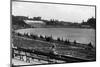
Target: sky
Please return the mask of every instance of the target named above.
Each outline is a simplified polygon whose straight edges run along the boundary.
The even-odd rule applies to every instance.
[[[85,21],[87,21],[88,18],[95,17],[95,7],[91,6],[86,6],[72,5],[68,5],[58,4],[54,4],[40,3],[26,2],[22,2],[12,1],[12,14],[16,16],[23,16],[34,17],[41,16],[43,20],[44,19],[48,19],[46,20],[55,19],[56,19],[60,21],[76,22],[80,23],[84,20]]]

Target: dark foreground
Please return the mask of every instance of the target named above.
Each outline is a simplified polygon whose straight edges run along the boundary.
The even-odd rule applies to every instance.
[[[30,59],[29,61],[30,58],[34,60],[34,59],[38,59],[38,61],[42,61],[41,60],[48,62],[46,63],[42,63],[45,64],[51,64],[64,63],[68,63],[79,62],[83,62],[94,61],[96,60],[95,53],[95,48],[89,48],[89,47],[85,45],[79,44],[77,43],[75,46],[73,43],[69,45],[66,45],[60,42],[55,42],[57,41],[53,42],[49,42],[44,40],[38,39],[32,39],[28,37],[21,36],[14,34],[12,37],[13,41],[12,42],[14,46],[14,47],[18,47],[16,48],[12,48],[12,58],[17,57],[15,56],[19,56],[21,61],[22,59],[23,61],[23,57],[24,55],[27,59],[28,60],[24,60],[29,63],[30,63]],[[54,49],[53,47],[54,45]]]

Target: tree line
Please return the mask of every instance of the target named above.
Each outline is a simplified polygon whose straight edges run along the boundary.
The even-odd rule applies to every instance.
[[[37,40],[35,39],[40,40],[50,42],[55,42],[62,43],[66,45],[69,45],[74,44],[74,45],[78,44],[78,43],[75,39],[72,43],[69,39],[63,40],[63,37],[62,39],[58,37],[56,40],[51,36],[44,36],[40,35],[40,36],[32,34],[25,33],[23,34],[19,33],[15,33],[19,36],[22,36],[33,39]],[[93,47],[91,42],[86,45],[92,48],[93,48]]]
[[[89,25],[93,28],[96,29],[96,18],[92,17],[93,18],[89,18],[85,23],[84,21],[80,24],[85,25]]]
[[[80,23],[76,22],[74,23],[72,22],[60,21],[56,19],[52,19],[48,20],[44,19],[43,18],[39,16],[31,18],[24,16],[13,16],[12,14],[12,21],[13,21],[17,22],[15,21],[20,20],[20,22],[24,22],[23,20],[29,20],[38,21],[42,21],[47,25],[64,25],[75,26],[82,27],[82,25],[87,25],[91,27],[92,28],[96,29],[96,18],[92,17],[93,18],[88,18],[88,19],[85,23],[84,20]],[[22,23],[21,25],[23,25]],[[26,23],[24,23],[24,24],[25,24]]]

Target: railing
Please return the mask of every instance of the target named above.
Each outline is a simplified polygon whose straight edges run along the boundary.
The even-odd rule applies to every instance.
[[[56,54],[58,55],[56,55],[52,53],[47,53],[43,52],[30,49],[20,48],[16,47],[18,48],[12,48],[12,58],[14,58],[18,56],[21,57],[19,59],[23,61],[25,60],[23,58],[25,55],[26,59],[25,61],[29,63],[32,62],[30,61],[36,59],[38,60],[38,62],[42,60],[42,61],[46,61],[46,62],[51,64],[52,63],[60,63],[57,61],[62,61],[63,63],[67,62],[65,63],[76,62],[80,62],[89,61],[91,60],[86,60],[77,58],[71,57],[60,55]],[[30,59],[31,59],[32,60],[30,60]],[[55,60],[55,61],[54,62],[54,60]]]
[[[35,60],[33,59],[38,59],[36,60],[41,61],[42,60],[47,62],[50,63],[58,63],[56,62],[51,60],[46,54],[41,52],[35,51],[29,49],[19,48],[12,48],[12,58],[14,58],[18,56],[21,57],[19,59],[23,61],[24,61],[23,57],[25,56],[26,58],[26,62],[29,62],[29,64],[31,60],[29,59]],[[21,53],[22,51],[23,53],[24,54]]]

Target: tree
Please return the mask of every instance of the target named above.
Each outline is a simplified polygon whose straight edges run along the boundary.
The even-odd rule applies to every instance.
[[[44,38],[41,34],[40,37],[42,40]]]
[[[60,38],[57,38],[57,41],[61,41]]]
[[[31,38],[35,39],[39,37],[36,35],[31,34],[31,36],[30,34]]]
[[[66,39],[64,42],[66,44],[70,44],[69,40]]]
[[[22,36],[23,35],[18,32],[17,34],[18,36]]]
[[[76,40],[74,40],[74,44],[78,43],[76,41]]]
[[[52,37],[46,37],[46,41],[52,41],[53,40]]]
[[[89,47],[93,48],[92,43],[91,45],[91,41],[88,45]]]
[[[40,16],[36,17],[33,17],[33,20],[39,20],[37,21],[41,20],[41,17]]]
[[[64,42],[64,43],[68,43],[68,42],[67,38]]]
[[[94,28],[96,28],[96,19],[92,17],[93,18],[89,18],[87,21],[87,24]]]

